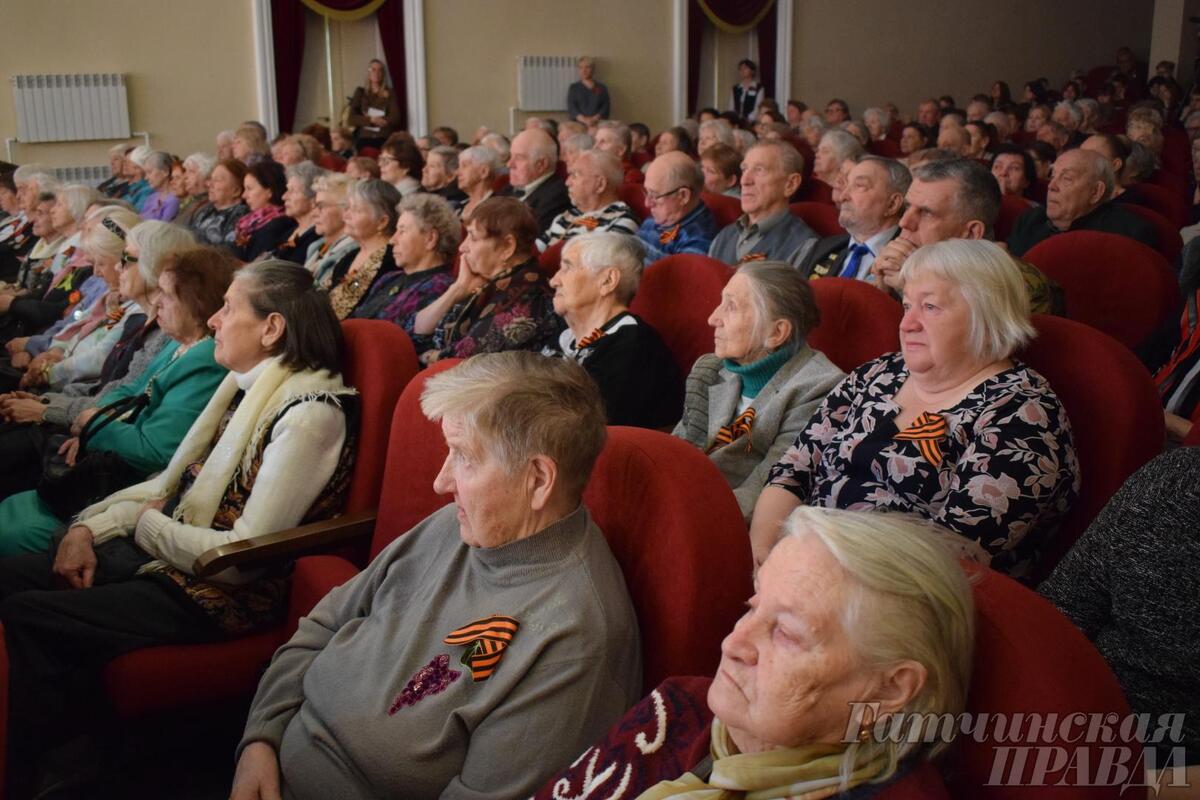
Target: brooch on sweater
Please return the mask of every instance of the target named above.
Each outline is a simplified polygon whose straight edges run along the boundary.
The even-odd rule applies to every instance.
[[[493,674],[505,651],[519,628],[519,624],[514,618],[498,615],[493,615],[468,624],[453,631],[444,638],[444,643],[451,645],[465,645],[466,649],[459,662],[471,670],[473,681],[480,682],[487,680]]]
[[[388,710],[389,717],[395,714],[402,708],[414,705],[419,701],[430,695],[441,693],[461,676],[461,672],[449,668],[449,655],[442,654],[437,656],[426,665],[418,670],[392,702]]]

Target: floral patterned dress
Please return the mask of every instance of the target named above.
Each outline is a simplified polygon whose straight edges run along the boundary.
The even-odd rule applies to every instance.
[[[884,510],[916,513],[974,540],[991,558],[991,567],[1019,578],[1028,577],[1037,558],[1079,492],[1079,471],[1067,414],[1043,377],[1019,363],[983,381],[955,406],[938,414],[924,413],[902,432],[893,421],[901,409],[893,399],[909,376],[901,355],[896,352],[859,367],[831,391],[791,448],[772,469],[768,484],[789,490],[807,504],[855,510]]]
[[[379,278],[369,293],[352,313],[352,317],[379,319],[394,323],[403,328],[412,340],[417,353],[425,352],[433,347],[433,334],[419,335],[414,332],[415,318],[419,312],[443,294],[453,282],[454,278],[449,268],[443,265],[413,273],[396,270]]]
[[[535,260],[531,259],[504,272],[490,280],[465,300],[455,305],[446,315],[435,332],[434,344],[442,357],[466,358],[476,354],[520,350],[530,350],[536,352],[555,344],[564,324],[553,310],[553,292]]]

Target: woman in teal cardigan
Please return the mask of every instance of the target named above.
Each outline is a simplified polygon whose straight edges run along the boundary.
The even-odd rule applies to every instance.
[[[225,375],[226,369],[214,361],[214,342],[206,321],[221,308],[223,295],[232,280],[234,262],[215,248],[201,248],[180,254],[165,265],[159,278],[158,323],[172,340],[149,365],[139,381],[108,393],[97,402],[97,409],[126,398],[146,396],[145,405],[133,420],[118,419],[101,427],[87,442],[86,451],[116,453],[130,468],[130,485],[163,469]],[[53,534],[68,522],[59,518],[34,490],[15,494],[0,503],[0,556],[45,551]],[[79,448],[79,438],[70,439],[60,451],[72,465]],[[75,433],[96,413],[95,409],[76,420]],[[136,268],[136,261],[123,260],[122,269]]]

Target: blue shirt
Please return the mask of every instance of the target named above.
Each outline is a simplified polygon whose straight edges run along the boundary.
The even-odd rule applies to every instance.
[[[671,255],[685,253],[707,255],[711,243],[716,233],[716,225],[715,220],[705,204],[700,203],[696,208],[677,223],[665,226],[658,226],[651,215],[644,221],[638,231],[638,236],[647,249],[645,261],[647,265]]]

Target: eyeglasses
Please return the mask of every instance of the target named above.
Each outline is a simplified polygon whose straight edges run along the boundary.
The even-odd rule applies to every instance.
[[[123,268],[133,264],[139,264],[139,257],[131,255],[127,252],[123,252],[120,261],[120,263]]]
[[[647,203],[655,203],[679,192],[688,187],[680,186],[671,190],[660,193],[655,193],[648,189],[643,189],[644,197]]]
[[[390,163],[399,163],[399,160],[395,157],[384,155],[379,158],[378,161],[379,164]]]

